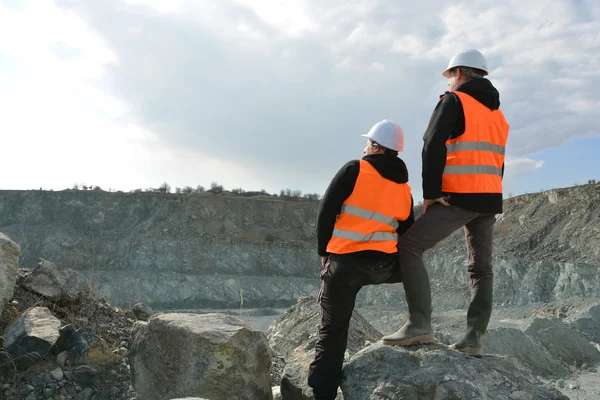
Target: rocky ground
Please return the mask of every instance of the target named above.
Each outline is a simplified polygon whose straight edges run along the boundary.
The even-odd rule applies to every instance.
[[[532,304],[525,306],[506,307],[498,306],[494,308],[492,317],[488,329],[488,337],[492,338],[496,332],[504,332],[508,329],[513,329],[525,332],[536,318],[543,318],[558,319],[568,323],[577,318],[578,314],[593,307],[600,307],[600,298],[575,298],[543,304]],[[539,379],[554,387],[573,400],[596,400],[600,398],[600,358],[589,364],[570,365],[565,376],[553,378],[538,375]],[[434,309],[433,322],[437,340],[443,344],[451,344],[460,338],[465,327],[466,319],[466,309],[437,312]],[[361,308],[357,310],[378,330],[384,335],[395,332],[406,321],[406,311],[382,311],[375,308]],[[574,328],[565,331],[566,337],[556,337],[556,343],[575,342],[574,335],[581,332]],[[584,336],[587,342],[591,344],[589,350],[593,351],[592,347],[600,351],[600,345],[597,338],[587,333]],[[508,335],[509,341],[498,346],[497,342],[492,343],[494,350],[502,350],[502,347],[509,346],[511,339],[518,344],[520,337]],[[543,363],[546,352],[531,354],[532,363]],[[594,325],[590,330],[600,336],[600,325]],[[553,327],[549,327],[550,334],[560,335],[560,331]],[[573,351],[586,351],[580,348]]]
[[[347,399],[364,399],[364,388],[352,382],[385,381],[385,386],[366,388],[372,393],[378,393],[392,399],[415,390],[416,399],[435,386],[435,398],[499,398],[501,392],[514,399],[555,399],[590,400],[600,398],[600,298],[576,298],[562,301],[515,306],[496,305],[484,342],[486,356],[480,361],[457,355],[445,347],[461,337],[464,327],[466,310],[434,310],[434,326],[439,344],[406,349],[390,348],[376,344],[381,336],[395,331],[405,322],[406,310],[393,311],[372,307],[357,308],[352,319],[346,358],[348,378],[342,386]],[[4,305],[0,318],[0,332],[10,332],[15,323],[33,310],[56,319],[60,335],[46,355],[23,367],[19,358],[11,357],[5,349],[0,351],[0,400],[106,400],[111,399],[134,400],[141,399],[133,388],[128,351],[131,347],[133,327],[137,320],[146,318],[153,312],[142,305],[126,310],[116,307],[76,282],[68,269],[57,268],[53,263],[42,260],[35,271],[20,269],[13,295]],[[262,331],[267,335],[272,352],[271,381],[276,399],[311,399],[310,389],[305,386],[308,365],[313,357],[319,319],[319,307],[313,295],[301,298],[291,309],[222,310],[247,322],[253,329]],[[381,361],[406,369],[405,373],[388,375]],[[200,315],[216,310],[196,310]],[[417,358],[421,363],[407,368]],[[490,375],[495,377],[493,383],[486,383]],[[344,399],[340,389],[338,399]],[[400,375],[412,377],[399,379]]]
[[[136,395],[131,385],[129,370],[126,360],[128,343],[135,318],[133,312],[127,312],[111,305],[104,299],[90,297],[68,304],[49,300],[43,296],[24,289],[17,284],[12,299],[5,305],[0,318],[0,333],[26,311],[36,307],[40,308],[45,307],[60,321],[61,332],[90,332],[94,338],[82,360],[75,360],[76,348],[58,353],[50,352],[27,369],[21,368],[14,364],[14,359],[4,349],[0,353],[0,399],[7,400],[25,399],[29,400],[44,399],[65,400],[70,399],[83,400],[136,399]],[[19,281],[23,281],[28,273],[22,270]],[[77,340],[78,336],[74,334],[70,340]]]

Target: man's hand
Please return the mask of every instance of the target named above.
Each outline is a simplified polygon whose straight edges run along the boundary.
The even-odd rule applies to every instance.
[[[321,260],[322,267],[325,267],[326,261],[327,263],[328,256],[323,256],[322,255]]]
[[[446,206],[450,206],[449,205],[443,197],[439,197],[441,198],[431,199],[424,199],[422,211],[422,215],[424,215],[429,207],[435,203],[440,203]]]

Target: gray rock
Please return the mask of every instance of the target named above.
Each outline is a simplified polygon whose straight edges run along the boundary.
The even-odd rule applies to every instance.
[[[133,314],[134,314],[137,319],[138,320],[147,321],[148,319],[152,314],[152,310],[150,307],[143,303],[136,303],[132,309]]]
[[[66,364],[67,359],[69,358],[69,354],[68,351],[62,351],[57,355],[56,359],[57,363],[60,366],[58,367],[64,368]]]
[[[68,350],[69,354],[69,365],[98,365],[117,364],[121,362],[122,358],[111,351],[107,343],[99,337],[91,332],[83,329],[75,329],[71,324],[63,326],[60,330],[60,337],[55,347],[55,351],[62,353]]]
[[[15,360],[16,365],[20,368],[27,368],[40,360],[50,349],[56,342],[59,337],[59,330],[61,323],[57,318],[53,316],[49,309],[45,307],[35,307],[27,311],[5,329],[4,334],[5,339],[3,346],[7,351]]]
[[[32,385],[28,384],[27,384],[23,386],[19,392],[22,394],[27,394],[35,390],[35,389]]]
[[[94,394],[94,390],[90,388],[86,388],[77,394],[75,400],[90,400]]]
[[[270,379],[271,352],[264,334],[253,330],[242,321],[234,317],[221,314],[205,314],[171,313],[155,315],[149,322],[137,322],[134,327],[129,355],[132,383],[140,397],[149,400],[159,400],[201,393],[209,398],[239,400],[272,400]]]
[[[283,400],[283,398],[281,392],[280,386],[274,386],[273,388],[272,386],[273,400]]]
[[[83,388],[89,388],[93,387],[95,378],[98,373],[96,369],[90,366],[86,365],[81,365],[76,368],[72,371],[73,375],[73,379],[77,385]]]
[[[298,346],[302,346],[304,352],[310,351],[315,345],[318,338],[318,329],[320,318],[320,307],[314,295],[300,298],[296,304],[281,315],[277,319],[269,328],[268,333],[269,344],[275,355],[272,368],[273,384],[279,384],[285,365],[284,359],[290,358]],[[348,354],[352,355],[364,347],[366,341],[377,342],[382,337],[381,333],[374,328],[368,322],[359,312],[354,311],[351,318],[348,339]],[[295,380],[290,375],[289,379]]]
[[[24,400],[37,400],[37,398],[36,394],[32,391],[33,392],[29,392],[24,398]]]
[[[68,395],[71,396],[75,396],[77,393],[77,391],[74,384],[70,382],[64,381],[62,382],[65,382],[64,387],[63,387]]]
[[[545,385],[517,362],[509,358],[501,356],[485,356],[481,359],[473,358],[449,349],[442,345],[414,346],[409,348],[393,347],[377,344],[368,347],[354,355],[350,362],[345,366],[341,386],[345,400],[359,400],[372,398],[393,400],[406,399],[422,400],[431,399],[486,399],[491,400],[522,399],[568,400],[568,398],[556,390]]]
[[[80,301],[87,294],[87,286],[83,280],[76,271],[68,268],[59,268],[53,263],[46,260],[42,260],[26,279],[20,285],[25,289],[41,295],[52,301],[71,303]]]
[[[484,348],[485,354],[497,354],[510,356],[515,358],[532,371],[536,376],[540,376],[548,378],[557,378],[567,376],[570,372],[568,368],[558,360],[548,353],[544,347],[534,341],[522,331],[514,328],[499,328],[489,330],[483,337],[482,341]]]
[[[64,375],[66,379],[72,379],[74,375],[72,371],[70,370],[63,370]]]
[[[280,389],[282,398],[288,400],[314,400],[312,393],[312,389],[307,384],[309,366],[314,357],[314,349],[307,351],[300,345],[286,361],[285,369],[282,376]]]
[[[54,393],[54,389],[52,388],[47,388],[43,390],[43,395],[44,399],[47,399],[52,397]]]
[[[21,252],[20,247],[7,236],[4,233],[0,232],[0,313],[1,315],[5,303],[12,298],[16,281],[18,276],[18,269],[20,253]]]
[[[525,332],[529,336],[535,341],[541,344],[554,357],[560,360],[569,366],[581,366],[585,364],[600,362],[600,352],[593,346],[589,343],[587,339],[578,333],[570,329],[568,325],[560,319],[554,318],[536,318]]]
[[[59,367],[57,367],[57,368],[50,372],[50,374],[55,381],[61,381],[64,377],[63,370]]]
[[[583,309],[579,310],[568,318],[567,322],[578,330],[589,339],[597,343],[600,343],[600,304],[597,304],[588,306]]]

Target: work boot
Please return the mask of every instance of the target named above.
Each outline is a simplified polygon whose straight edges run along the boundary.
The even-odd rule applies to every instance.
[[[472,289],[471,301],[467,313],[467,332],[465,336],[456,343],[449,346],[450,348],[475,357],[479,357],[483,356],[483,349],[481,339],[487,328],[491,316],[493,296],[493,283],[486,283]]]
[[[382,337],[382,343],[386,345],[396,345],[407,346],[417,344],[433,343],[435,341],[431,324],[431,295],[429,279],[427,271],[423,266],[416,268],[409,268],[402,271],[402,279],[404,287],[409,314],[409,319],[400,330],[393,334]]]

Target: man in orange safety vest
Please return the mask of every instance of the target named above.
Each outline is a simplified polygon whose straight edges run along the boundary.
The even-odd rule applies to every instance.
[[[468,256],[468,270],[471,282],[471,300],[467,312],[467,333],[451,348],[473,356],[482,356],[481,336],[485,333],[491,315],[493,298],[492,243],[495,214],[502,213],[502,181],[504,170],[505,148],[508,136],[509,126],[500,110],[499,92],[486,77],[488,71],[486,59],[479,51],[471,49],[459,52],[452,58],[443,74],[449,81],[450,91],[441,97],[432,115],[425,135],[422,156],[423,214],[400,239],[398,245],[398,256],[409,314],[408,321],[399,331],[382,339],[385,345],[408,345],[434,342],[431,320],[431,294],[428,275],[423,262],[423,253],[458,229],[464,227]]]
[[[349,324],[357,294],[363,286],[388,282],[398,272],[397,247],[398,236],[402,235],[414,221],[411,189],[408,183],[408,173],[405,163],[398,156],[398,152],[403,151],[404,135],[401,127],[389,120],[383,120],[373,126],[366,136],[367,142],[362,159],[350,161],[341,168],[332,180],[322,200],[317,219],[318,253],[321,257],[322,270],[321,275],[322,283],[318,298],[321,308],[321,319],[318,331],[318,340],[315,347],[315,357],[310,366],[308,383],[312,388],[316,400],[334,400],[337,394],[348,337]]]

